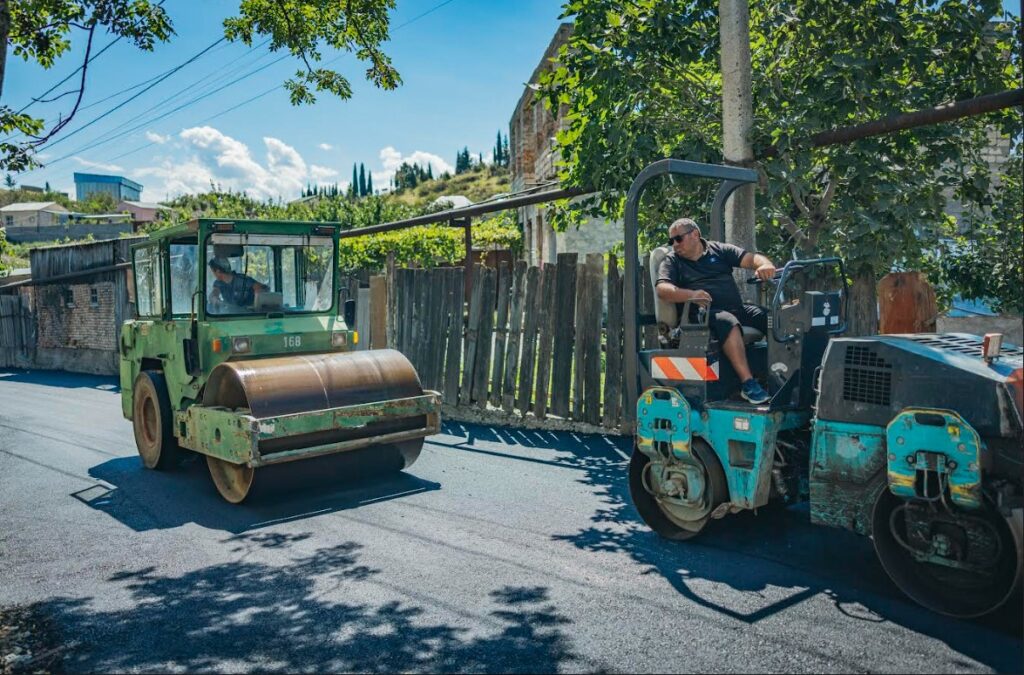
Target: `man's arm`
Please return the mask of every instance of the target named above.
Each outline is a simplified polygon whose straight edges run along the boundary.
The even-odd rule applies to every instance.
[[[699,302],[710,303],[711,298],[710,294],[703,290],[693,290],[681,288],[668,281],[660,280],[656,286],[656,293],[659,299],[669,302],[677,303],[681,303],[692,300]]]
[[[770,280],[777,271],[772,261],[762,254],[747,252],[743,257],[740,264],[741,268],[754,270],[757,277],[764,281]]]

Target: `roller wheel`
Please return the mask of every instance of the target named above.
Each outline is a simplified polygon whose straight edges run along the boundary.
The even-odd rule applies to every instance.
[[[876,501],[873,513],[873,539],[876,552],[885,571],[902,592],[919,604],[935,612],[959,618],[972,618],[986,614],[998,608],[1017,592],[1021,579],[1021,543],[1008,521],[987,507],[980,513],[957,513],[954,517],[941,507],[909,503],[898,498],[885,488]],[[922,559],[927,554],[967,563],[971,569],[959,568]]]
[[[410,467],[418,458],[422,450],[424,442],[423,437],[395,444],[395,446],[399,452],[403,460],[403,464],[399,469],[405,469]]]
[[[236,464],[208,455],[206,458],[210,474],[215,486],[222,497],[227,501],[233,504],[238,504],[245,500],[252,489],[255,469],[241,464]]]
[[[136,377],[133,389],[133,429],[138,451],[145,467],[151,469],[164,470],[175,467],[180,461],[182,454],[173,433],[173,419],[165,379],[162,373],[155,371],[143,371]]]
[[[695,508],[686,508],[658,499],[648,488],[652,482],[649,473],[650,458],[634,447],[629,466],[629,487],[632,500],[644,522],[659,535],[668,539],[680,541],[696,537],[706,526],[715,508],[728,500],[728,488],[721,466],[710,447],[698,439],[693,439],[693,453],[703,473],[706,489],[702,505]]]

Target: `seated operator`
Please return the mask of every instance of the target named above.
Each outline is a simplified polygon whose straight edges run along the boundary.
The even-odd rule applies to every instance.
[[[767,334],[767,314],[755,305],[744,304],[732,275],[732,268],[737,267],[755,270],[757,277],[763,280],[771,279],[775,272],[774,264],[762,254],[749,252],[732,244],[704,240],[696,222],[688,218],[681,218],[670,224],[669,235],[672,250],[660,264],[655,291],[661,300],[676,303],[681,309],[681,303],[691,300],[707,306],[710,313],[709,325],[741,381],[741,396],[751,403],[760,404],[768,401],[771,397],[752,376],[746,355],[741,325],[751,326]],[[691,307],[691,321],[695,321],[697,307]]]
[[[267,290],[267,286],[244,274],[233,272],[225,261],[215,257],[207,263],[216,277],[210,299],[216,302],[223,302],[241,307],[249,307],[254,306],[257,296],[262,292]]]

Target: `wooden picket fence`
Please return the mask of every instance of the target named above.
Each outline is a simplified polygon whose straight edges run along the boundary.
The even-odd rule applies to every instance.
[[[588,254],[581,263],[575,253],[559,254],[556,263],[530,268],[522,260],[510,268],[505,262],[497,268],[474,266],[469,302],[465,303],[466,271],[462,268],[396,269],[389,283],[388,345],[402,351],[416,367],[425,388],[442,391],[446,405],[502,412],[509,417],[559,418],[617,430],[621,422],[622,392],[622,277],[615,256],[611,256],[606,272],[602,254]]]
[[[17,295],[0,295],[0,367],[26,367],[30,363],[31,355],[35,348],[35,325],[31,310],[30,300],[27,296]]]

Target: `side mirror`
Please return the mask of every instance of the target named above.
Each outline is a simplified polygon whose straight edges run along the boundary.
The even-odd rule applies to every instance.
[[[350,299],[345,301],[344,306],[343,317],[346,324],[349,329],[354,329],[356,320],[356,300]]]

